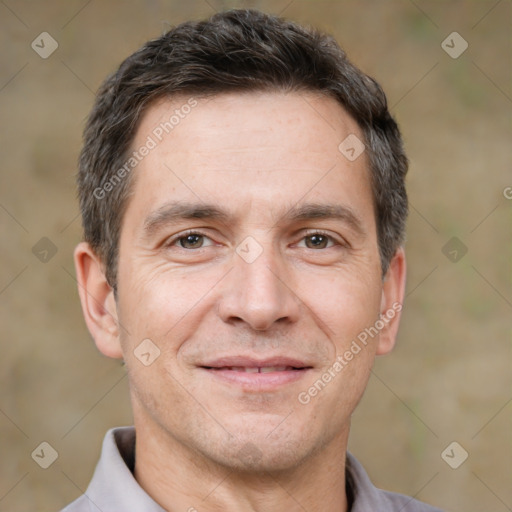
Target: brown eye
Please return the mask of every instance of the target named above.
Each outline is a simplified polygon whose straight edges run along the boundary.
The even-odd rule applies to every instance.
[[[214,245],[213,240],[208,236],[200,232],[192,231],[186,231],[173,237],[170,241],[166,243],[166,247],[170,248],[176,246],[179,248],[190,250],[195,249],[199,249],[210,246]]]
[[[178,240],[180,246],[185,249],[196,249],[201,247],[204,239],[203,235],[199,234],[190,234],[180,238]]]
[[[309,235],[305,237],[306,243],[306,247],[313,249],[322,249],[326,248],[329,241],[330,237],[322,234],[312,234],[314,235]]]

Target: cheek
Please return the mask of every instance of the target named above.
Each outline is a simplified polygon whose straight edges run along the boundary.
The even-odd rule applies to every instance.
[[[122,275],[124,288],[119,294],[119,318],[125,328],[125,345],[128,350],[146,338],[153,340],[162,351],[176,351],[179,346],[179,340],[183,339],[190,330],[196,328],[198,319],[208,304],[208,293],[214,286],[217,279],[213,273],[184,272],[167,268],[163,265],[150,267],[142,264],[137,267],[126,265]]]
[[[381,292],[381,285],[380,276],[376,273],[341,275],[337,279],[333,279],[331,288],[319,295],[319,314],[323,314],[326,322],[330,320],[330,325],[335,334],[332,338],[336,355],[330,366],[324,370],[327,375],[322,376],[329,381],[329,390],[322,398],[327,402],[326,407],[344,416],[346,412],[353,409],[359,401],[365,389],[375,357],[377,337],[368,337],[367,330],[379,319]]]
[[[377,274],[354,272],[354,268],[346,269],[339,269],[324,276],[305,276],[301,279],[300,290],[300,297],[317,318],[319,323],[324,324],[326,333],[340,348],[377,320],[380,311],[381,291],[381,282]]]

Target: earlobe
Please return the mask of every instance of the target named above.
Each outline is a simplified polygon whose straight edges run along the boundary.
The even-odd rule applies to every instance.
[[[98,349],[106,356],[114,358],[123,358],[119,336],[119,328],[116,303],[113,291],[106,279],[101,262],[88,243],[82,242],[75,248],[74,259],[78,285],[78,289],[85,321]]]
[[[405,293],[406,271],[406,262],[404,249],[401,246],[396,252],[391,261],[383,283],[381,302],[381,321],[384,325],[380,332],[376,355],[382,355],[389,353],[394,347],[398,330],[403,302]]]

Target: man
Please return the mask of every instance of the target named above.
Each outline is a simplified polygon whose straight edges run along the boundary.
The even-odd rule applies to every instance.
[[[393,350],[405,288],[405,258],[402,246],[407,209],[404,181],[407,165],[399,131],[379,86],[350,63],[332,38],[256,11],[236,10],[217,14],[207,21],[180,25],[130,56],[101,88],[86,128],[78,181],[85,240],[76,247],[75,261],[85,321],[101,353],[125,361],[130,383],[135,428],[112,429],[105,438],[102,455],[88,490],[65,511],[282,511],[437,511],[408,497],[377,490],[347,447],[351,416],[364,391],[375,356]]]

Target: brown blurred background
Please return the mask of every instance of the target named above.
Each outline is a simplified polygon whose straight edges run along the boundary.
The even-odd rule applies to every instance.
[[[83,125],[100,82],[129,54],[173,25],[231,7],[255,7],[325,29],[335,35],[352,59],[382,84],[403,131],[411,164],[408,182],[411,206],[408,228],[408,295],[397,348],[391,356],[378,359],[366,394],[354,417],[350,447],[378,486],[411,495],[452,512],[512,511],[512,420],[511,323],[512,199],[512,149],[512,5],[510,0],[471,1],[371,0],[329,1],[313,0],[237,1],[199,0],[181,1],[42,1],[4,0],[0,2],[0,89],[1,135],[0,220],[2,240],[0,275],[0,323],[2,332],[0,366],[0,510],[10,512],[57,511],[86,489],[99,454],[102,438],[109,427],[131,423],[127,381],[122,364],[99,355],[85,327],[76,290],[71,252],[81,236],[74,181]],[[42,469],[30,455],[45,440],[58,452],[58,459],[47,469]],[[468,452],[468,460],[453,470],[440,455],[455,440]],[[59,47],[44,60],[30,45],[45,31],[57,41]],[[49,38],[39,51],[51,51]],[[468,49],[454,59],[467,41]]]

